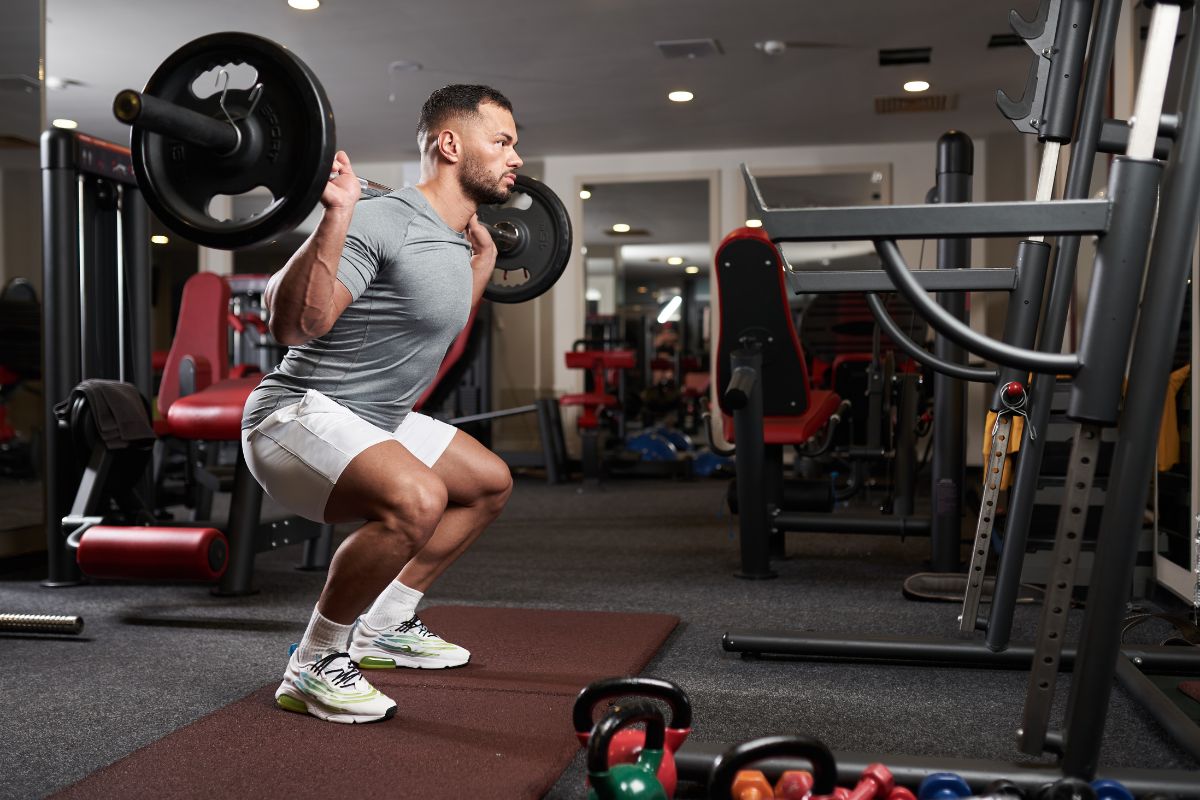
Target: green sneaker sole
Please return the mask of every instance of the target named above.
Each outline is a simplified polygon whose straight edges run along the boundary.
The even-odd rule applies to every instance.
[[[308,714],[308,709],[306,704],[299,700],[288,695],[282,695],[276,698],[276,702],[277,706],[287,711],[297,713]]]
[[[397,665],[394,660],[386,658],[372,657],[368,656],[363,658],[358,664],[360,669],[395,669]]]

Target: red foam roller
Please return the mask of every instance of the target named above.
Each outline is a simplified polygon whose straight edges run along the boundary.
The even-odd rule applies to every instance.
[[[223,575],[227,564],[228,545],[225,536],[216,528],[187,528],[120,526],[94,526],[81,537],[77,555],[77,563],[84,574],[92,577],[117,579],[188,580],[215,582]]]

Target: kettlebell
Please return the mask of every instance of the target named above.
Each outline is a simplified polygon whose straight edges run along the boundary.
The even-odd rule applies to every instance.
[[[645,700],[634,700],[625,705],[614,706],[592,729],[587,748],[586,764],[590,785],[589,800],[669,800],[669,796],[656,776],[664,755],[665,724],[661,710]],[[646,726],[643,745],[635,763],[610,764],[608,756],[613,737],[623,729],[638,722],[644,722]]]
[[[671,717],[665,732],[665,750],[661,766],[658,771],[658,779],[668,797],[673,796],[676,788],[677,776],[674,754],[691,733],[692,711],[688,696],[678,685],[663,679],[635,677],[616,677],[595,681],[583,689],[576,698],[573,713],[573,724],[581,746],[588,747],[593,715],[596,706],[600,701],[633,695],[663,700],[671,710]],[[635,762],[643,745],[644,731],[627,728],[614,736],[608,755],[608,764],[630,763]]]
[[[712,800],[728,800],[731,795],[733,781],[741,769],[759,760],[775,757],[800,757],[810,762],[813,781],[812,795],[831,794],[834,790],[837,777],[837,766],[833,754],[825,744],[815,738],[792,735],[766,737],[739,744],[722,753],[713,764],[708,777],[708,797]]]

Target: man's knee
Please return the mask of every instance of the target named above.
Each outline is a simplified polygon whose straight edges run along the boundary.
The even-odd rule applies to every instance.
[[[386,500],[382,522],[388,529],[413,540],[414,544],[420,545],[430,536],[445,513],[448,500],[446,487],[436,476],[430,475],[415,479],[409,479],[397,485]]]
[[[508,465],[498,457],[494,457],[488,464],[480,483],[480,492],[482,500],[497,513],[504,507],[513,489],[513,480]]]

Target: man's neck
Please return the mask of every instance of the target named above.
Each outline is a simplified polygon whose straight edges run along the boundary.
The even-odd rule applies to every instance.
[[[470,219],[477,212],[477,205],[464,194],[461,188],[450,174],[442,174],[422,179],[416,186],[445,223],[454,230],[461,232],[465,230]]]

